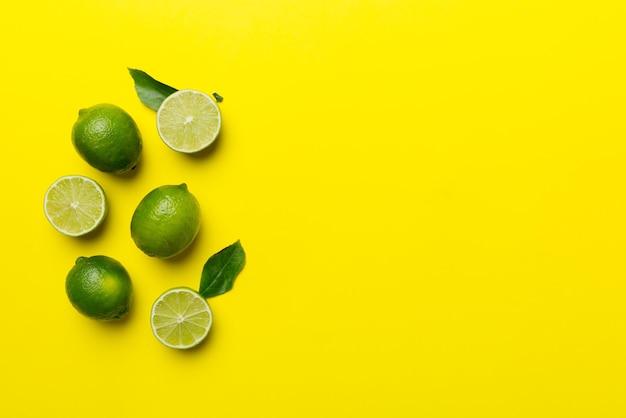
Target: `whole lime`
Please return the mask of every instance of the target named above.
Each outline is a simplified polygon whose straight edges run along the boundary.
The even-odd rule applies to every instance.
[[[138,248],[150,257],[168,258],[179,254],[191,244],[199,231],[200,226],[201,212],[199,202],[189,191],[187,185],[184,183],[179,185],[164,185],[156,188],[148,193],[141,201],[135,210],[131,220],[131,236]]]
[[[102,103],[80,110],[78,118],[72,129],[72,142],[79,155],[91,166],[103,172],[118,174],[124,173],[135,167],[139,160],[142,149],[142,140],[140,132],[135,122],[129,114],[118,106],[106,103]]]
[[[66,277],[66,292],[69,299],[74,308],[84,315],[91,318],[104,321],[115,320],[122,318],[128,313],[132,299],[132,283],[129,274],[120,262],[108,256],[97,255],[90,257],[79,257]]]

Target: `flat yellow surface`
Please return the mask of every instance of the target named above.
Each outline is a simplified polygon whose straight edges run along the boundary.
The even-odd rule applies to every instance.
[[[308,0],[52,1],[8,2],[1,16],[2,62],[2,278],[0,370],[2,374],[1,417],[476,417],[626,417],[626,32],[626,2],[619,0],[578,1],[502,0]],[[170,286],[198,286],[202,266],[210,255],[240,238],[249,258],[231,293],[210,299],[215,323],[208,340],[192,352],[174,351],[159,344],[150,331],[149,313],[152,302]],[[213,148],[197,157],[178,154],[164,146],[156,131],[155,112],[140,104],[126,67],[138,68],[177,88],[191,88],[222,95],[223,132]],[[172,260],[151,259],[139,251],[130,238],[129,223],[136,204],[154,186],[186,182],[203,206],[202,230],[188,252]],[[91,169],[73,149],[69,135],[80,108],[103,102],[118,104],[134,117],[144,137],[144,155],[133,176],[118,177]],[[136,299],[129,318],[121,323],[99,323],[83,317],[70,306],[64,291],[65,276],[78,256],[106,254],[123,262],[133,278]],[[49,184],[64,174],[83,174],[98,180],[109,196],[110,213],[101,231],[88,238],[68,238],[54,231],[43,215],[43,196]]]

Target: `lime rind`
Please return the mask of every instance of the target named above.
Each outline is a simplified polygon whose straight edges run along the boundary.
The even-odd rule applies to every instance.
[[[133,297],[132,281],[128,272],[120,262],[110,257],[102,255],[98,255],[90,257],[78,257],[74,265],[66,277],[66,293],[73,307],[80,313],[92,319],[103,321],[112,321],[121,319],[129,313]]]
[[[200,91],[187,89],[177,91],[166,98],[157,111],[157,127],[158,133],[163,142],[170,148],[181,153],[194,153],[205,149],[215,141],[221,129],[221,112],[215,100],[208,95]]]
[[[190,288],[180,287],[171,289],[165,292],[154,302],[151,312],[151,327],[156,338],[167,347],[178,349],[188,349],[197,345],[206,338],[212,324],[212,312],[206,299]]]
[[[79,116],[72,129],[72,142],[79,155],[91,166],[103,172],[115,174],[122,174],[131,170],[137,165],[141,155],[143,146],[141,133],[135,121],[124,109],[109,103],[102,103],[79,110]]]
[[[75,237],[88,234],[100,226],[107,214],[107,203],[104,191],[100,185],[94,180],[85,176],[72,175],[59,178],[47,189],[44,199],[44,212],[51,225],[58,231],[65,235]]]
[[[142,199],[135,210],[131,219],[131,236],[137,247],[149,257],[168,258],[176,256],[188,248],[195,239],[199,231],[201,222],[201,210],[199,202],[194,195],[189,192],[187,185],[185,183],[178,185],[163,185],[152,190]]]

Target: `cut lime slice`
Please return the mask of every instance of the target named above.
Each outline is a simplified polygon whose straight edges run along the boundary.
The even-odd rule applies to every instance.
[[[97,228],[105,218],[107,211],[107,203],[103,188],[95,181],[88,177],[76,175],[60,177],[46,190],[44,201],[44,209],[46,217],[55,229],[68,236],[79,236],[87,234]]]
[[[221,125],[221,115],[217,103],[208,95],[202,92],[194,90],[179,90],[166,98],[157,111],[157,127],[159,135],[164,143],[173,150],[184,153],[194,153],[202,150],[209,146],[218,136]]]
[[[178,287],[166,291],[154,302],[151,312],[151,322],[152,330],[156,338],[167,347],[179,349],[187,349],[195,346],[205,339],[211,327],[212,321],[212,313],[207,301],[194,290],[184,287]]]

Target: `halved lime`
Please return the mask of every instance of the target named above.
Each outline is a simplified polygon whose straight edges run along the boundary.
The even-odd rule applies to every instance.
[[[84,235],[96,229],[103,221],[107,212],[107,201],[102,187],[93,179],[78,175],[70,175],[59,178],[47,189],[44,199],[44,209],[46,217],[55,229],[68,236],[79,236]]]
[[[209,146],[218,136],[221,126],[221,114],[217,103],[208,95],[202,92],[194,90],[179,90],[166,98],[157,111],[157,127],[159,135],[165,144],[173,150],[184,153],[194,153],[202,150]]]
[[[166,291],[154,302],[151,312],[151,322],[152,330],[156,338],[167,347],[179,349],[187,349],[195,346],[205,339],[211,327],[212,321],[212,313],[208,303],[198,292],[186,287],[178,287]]]

